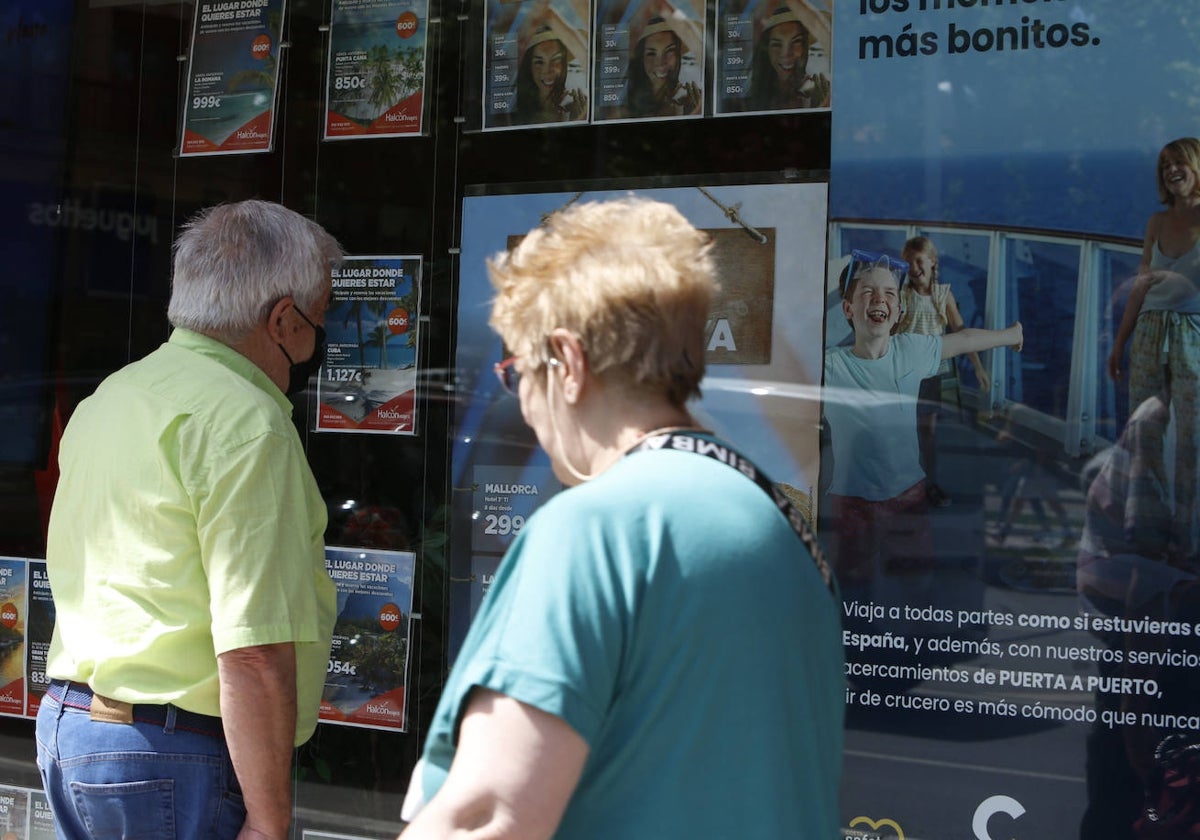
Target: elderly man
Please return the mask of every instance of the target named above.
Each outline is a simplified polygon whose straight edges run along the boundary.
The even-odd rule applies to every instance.
[[[290,417],[288,394],[302,387],[322,359],[331,265],[343,257],[337,242],[318,225],[275,203],[247,201],[208,209],[190,222],[176,243],[169,319],[176,328],[164,346],[106,379],[70,420],[60,446],[60,478],[49,527],[47,561],[57,616],[46,672],[52,681],[37,720],[38,762],[60,837],[284,838],[291,819],[290,768],[293,746],[306,740],[315,728],[336,606],[335,590],[323,567],[325,507]]]

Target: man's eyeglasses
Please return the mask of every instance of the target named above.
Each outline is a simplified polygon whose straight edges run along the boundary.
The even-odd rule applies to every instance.
[[[844,298],[847,284],[867,271],[877,268],[882,268],[890,272],[896,280],[898,288],[902,287],[909,271],[909,262],[894,258],[884,253],[857,249],[852,249],[851,254],[851,259],[841,279],[839,291]]]

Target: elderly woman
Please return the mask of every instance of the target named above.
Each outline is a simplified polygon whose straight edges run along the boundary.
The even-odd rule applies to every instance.
[[[406,840],[429,837],[548,838],[763,838],[836,836],[843,694],[839,610],[814,559],[822,558],[799,516],[786,517],[751,465],[695,424],[686,406],[703,379],[706,319],[714,286],[707,239],[669,205],[631,199],[571,206],[489,265],[497,293],[491,321],[512,356],[495,366],[568,489],[533,514],[505,557],[448,679],[405,804]]]

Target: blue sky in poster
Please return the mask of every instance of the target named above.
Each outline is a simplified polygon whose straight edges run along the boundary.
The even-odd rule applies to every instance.
[[[402,270],[402,274],[386,287],[366,289],[358,293],[353,286],[335,289],[334,297],[324,319],[329,345],[339,349],[327,355],[327,364],[359,366],[383,369],[405,369],[416,364],[417,346],[410,339],[416,334],[415,305],[404,306],[402,299],[413,296],[414,280],[420,270],[419,260],[412,258],[377,257],[349,257],[343,265],[344,272],[394,271]],[[388,321],[396,308],[407,308],[410,317],[409,328],[401,332],[392,332]]]
[[[1200,135],[1200,61],[1200,4],[1182,4],[1172,0],[995,0],[966,3],[961,0],[850,0],[835,5],[835,92],[831,168],[831,214],[835,218],[910,219],[1008,225],[1141,238],[1147,217],[1158,208],[1153,169],[1158,148],[1176,136]],[[1015,37],[1000,50],[997,39]]]

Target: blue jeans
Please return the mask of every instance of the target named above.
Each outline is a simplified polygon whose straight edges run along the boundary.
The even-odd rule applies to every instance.
[[[42,700],[36,723],[37,761],[60,840],[234,840],[245,821],[245,807],[224,738],[174,728],[174,707],[168,707],[166,725],[135,722],[128,724],[92,721],[87,710],[68,707],[46,694]]]

